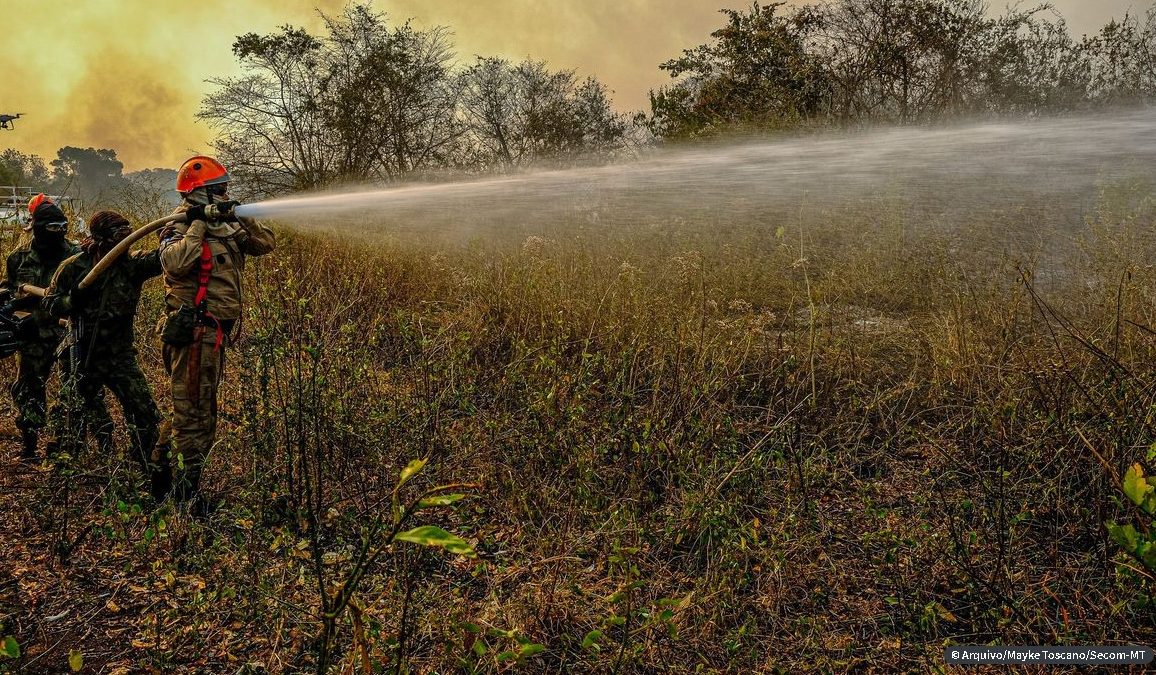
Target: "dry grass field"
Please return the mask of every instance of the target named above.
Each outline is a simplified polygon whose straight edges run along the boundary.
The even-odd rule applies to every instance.
[[[251,265],[243,339],[229,356],[219,438],[206,483],[219,508],[203,523],[148,502],[129,459],[91,454],[52,466],[20,466],[10,401],[4,400],[5,455],[0,470],[0,623],[21,647],[21,657],[0,662],[14,672],[66,672],[70,653],[83,655],[83,673],[312,673],[329,611],[335,673],[938,671],[944,644],[1153,644],[1153,573],[1111,540],[1106,522],[1152,524],[1119,490],[1128,466],[1148,462],[1156,433],[1156,206],[1150,184],[1120,181],[1057,225],[1054,204],[953,214],[947,224],[924,205],[884,196],[851,206],[816,206],[760,215],[643,216],[628,224],[595,218],[509,226],[498,236],[445,240],[407,234],[347,238],[282,228],[278,252]],[[435,525],[466,540],[476,558],[388,538],[397,502],[413,505],[406,526]],[[151,284],[139,318],[139,355],[162,403],[167,394],[152,326],[160,312],[159,288]],[[455,497],[415,508],[419,493],[444,484]],[[429,462],[395,493],[401,470],[420,457]]]

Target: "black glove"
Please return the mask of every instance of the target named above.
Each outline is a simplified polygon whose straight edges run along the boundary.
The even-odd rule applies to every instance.
[[[17,325],[15,333],[17,338],[22,342],[26,342],[34,340],[39,337],[39,324],[31,315],[20,320]]]
[[[185,214],[186,216],[186,223],[191,224],[196,220],[200,220],[208,222],[209,220],[206,214],[206,205],[194,205],[186,210]]]
[[[97,296],[98,290],[94,284],[84,288],[77,287],[70,293],[70,303],[73,310],[78,311],[82,310],[90,304],[93,299]]]

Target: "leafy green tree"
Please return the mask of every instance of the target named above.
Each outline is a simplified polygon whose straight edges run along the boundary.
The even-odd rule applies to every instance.
[[[669,138],[689,137],[740,126],[763,127],[783,127],[826,114],[830,106],[831,83],[820,59],[806,47],[821,25],[818,14],[808,8],[782,14],[786,2],[775,2],[764,6],[756,2],[749,12],[722,9],[727,18],[726,25],[712,33],[713,42],[684,51],[681,57],[663,63],[660,67],[675,78],[683,78],[679,83],[651,94],[652,115],[644,122],[656,136]]]
[[[116,151],[111,149],[81,148],[70,146],[58,149],[57,158],[51,161],[53,180],[53,190],[60,193],[67,193],[85,201],[98,200],[104,194],[118,186],[123,178],[123,163],[118,160]]]
[[[1014,7],[994,17],[986,0],[832,0],[792,9],[782,3],[754,4],[749,11],[725,10],[727,24],[712,34],[712,41],[660,66],[678,81],[651,94],[651,113],[640,120],[659,138],[686,138],[745,128],[770,129],[820,125],[853,125],[879,123],[918,124],[963,116],[1054,113],[1107,105],[1143,103],[1156,95],[1156,9],[1142,19],[1130,15],[1108,24],[1096,35],[1077,42],[1047,4],[1025,9]]]
[[[439,26],[422,32],[407,23],[391,28],[383,14],[375,13],[366,5],[351,5],[338,17],[325,17],[328,34],[323,52],[318,106],[332,142],[337,176],[355,180],[392,178],[417,170],[446,165],[463,130],[455,117],[456,90],[451,71],[451,50],[447,31]]]
[[[39,156],[22,153],[14,149],[7,149],[0,153],[0,185],[30,187],[37,190],[47,189],[51,177],[46,164]]]
[[[420,31],[407,24],[393,28],[367,5],[352,5],[336,16],[323,15],[327,35],[317,37],[289,25],[270,35],[247,34],[236,39],[233,50],[246,74],[212,81],[219,88],[203,100],[198,116],[218,129],[217,150],[222,159],[259,195],[314,188],[334,183],[393,178],[410,171],[444,163],[459,132],[454,117],[456,103],[449,66],[450,51],[444,29]]]

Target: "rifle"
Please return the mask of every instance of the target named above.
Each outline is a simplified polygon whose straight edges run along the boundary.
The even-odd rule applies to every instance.
[[[15,290],[7,287],[0,288],[0,360],[8,358],[17,353],[23,342],[20,335],[20,324],[25,317],[16,315],[17,312],[26,311],[29,306],[28,300],[33,297],[40,298],[45,297],[45,289],[27,284],[18,284]]]
[[[20,319],[15,316],[17,309],[13,293],[9,288],[0,289],[0,359],[6,359],[16,354],[21,344],[18,335]]]

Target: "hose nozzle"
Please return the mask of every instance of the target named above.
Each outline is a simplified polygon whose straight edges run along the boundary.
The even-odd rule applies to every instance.
[[[214,204],[206,205],[204,211],[206,218],[215,222],[220,222],[236,220],[235,210],[241,203],[237,201],[227,201]]]

